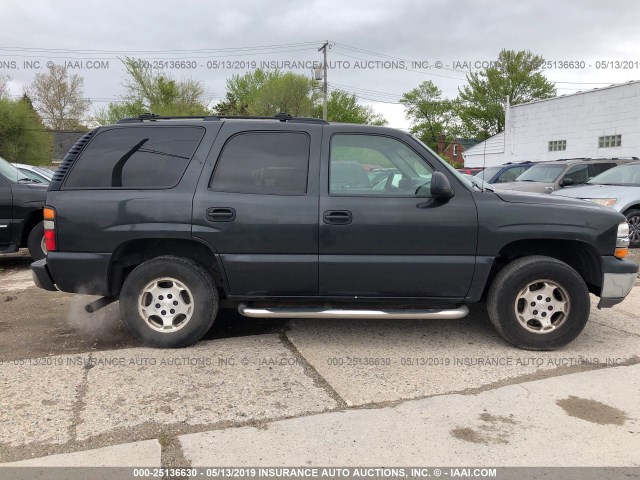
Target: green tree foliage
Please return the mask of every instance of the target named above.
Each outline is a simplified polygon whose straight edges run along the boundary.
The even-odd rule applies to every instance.
[[[387,122],[384,117],[377,113],[369,106],[360,105],[357,100],[356,96],[348,92],[341,90],[333,90],[330,94],[327,103],[327,119],[330,121],[346,123],[366,124],[384,126]],[[322,105],[319,103],[316,107],[314,114],[315,117],[322,117]]]
[[[473,72],[467,75],[468,84],[459,91],[459,97],[462,102],[460,117],[466,128],[480,138],[486,138],[504,130],[504,115],[507,98],[512,105],[553,97],[557,94],[554,84],[544,76],[543,71],[544,60],[542,56],[536,55],[529,51],[503,50],[499,54],[497,63],[479,72]]]
[[[196,80],[188,79],[175,80],[163,73],[156,73],[146,62],[127,57],[123,61],[127,76],[124,85],[125,93],[118,102],[112,102],[105,108],[98,112],[94,118],[97,123],[102,124],[114,123],[124,117],[136,116],[148,112],[164,116],[191,115],[209,115],[209,110],[204,99],[204,86]]]
[[[281,74],[278,70],[268,71],[260,69],[248,72],[242,75],[235,74],[227,80],[226,85],[227,92],[224,100],[215,105],[214,109],[215,113],[222,115],[234,115],[245,116],[250,115],[250,106],[253,106],[258,92],[265,84],[271,80],[280,76]]]
[[[21,99],[13,101],[6,98],[0,100],[0,156],[11,162],[18,162],[39,165],[48,165],[51,161],[52,136],[50,131],[46,129],[41,119],[33,107],[29,98],[25,94]]]
[[[412,90],[404,94],[399,103],[404,105],[406,117],[411,120],[411,131],[436,152],[438,147],[438,137],[443,134],[449,142],[453,137],[465,135],[458,114],[460,104],[459,100],[442,99],[442,91],[429,79]]]
[[[288,72],[272,77],[257,90],[253,103],[249,105],[248,109],[251,115],[271,116],[284,111],[294,116],[313,116],[314,108],[318,101],[319,95],[315,88],[315,82],[303,75]]]
[[[227,90],[225,98],[214,107],[215,113],[222,115],[247,115],[270,116],[283,112],[296,116],[307,116],[320,118],[322,114],[321,96],[316,82],[311,80],[305,76],[289,72],[284,73],[277,70],[271,71],[259,69],[241,75],[237,74],[228,79],[226,85]],[[328,120],[337,122],[364,123],[376,125],[385,125],[387,121],[370,107],[358,104],[357,97],[341,90],[334,90],[328,98]]]

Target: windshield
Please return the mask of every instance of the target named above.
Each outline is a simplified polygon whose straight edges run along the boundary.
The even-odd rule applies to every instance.
[[[606,171],[595,177],[586,183],[588,184],[601,185],[613,185],[640,186],[640,164],[629,164],[619,166]]]
[[[35,171],[28,170],[24,168],[18,167],[24,178],[32,179],[36,183],[41,183],[50,184],[50,178],[46,176]]]
[[[45,167],[33,166],[33,170],[46,177],[46,178],[51,179],[55,172],[54,171],[50,169]]]
[[[536,182],[553,183],[560,175],[565,168],[565,165],[535,165],[516,178],[516,181],[525,181]]]
[[[496,167],[489,167],[479,172],[475,175],[478,178],[482,180],[491,179],[503,168],[500,166]]]
[[[20,179],[24,178],[24,175],[14,166],[4,159],[5,158],[0,157],[0,173],[3,177],[12,182],[16,182]]]
[[[467,185],[471,187],[471,183],[459,172],[447,162],[444,160],[422,141],[414,135],[410,134],[410,137],[416,141],[423,147],[427,150],[435,157],[441,160],[441,163],[445,165],[448,170]]]
[[[462,182],[466,185],[471,189],[476,188],[477,190],[481,190],[485,189],[494,192],[495,190],[488,184],[479,180],[475,180],[475,178],[471,175],[463,174],[459,172],[452,166],[444,160],[422,141],[414,135],[410,134],[411,137],[427,150],[435,157],[440,159],[442,164],[455,176]]]

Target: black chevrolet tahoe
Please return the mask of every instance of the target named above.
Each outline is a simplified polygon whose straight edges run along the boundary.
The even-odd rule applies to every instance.
[[[46,186],[34,183],[32,179],[25,176],[19,169],[0,157],[0,253],[12,253],[23,247],[27,247],[31,256],[35,261],[44,258],[46,254],[44,239],[43,208],[45,203],[47,189]]]
[[[119,298],[122,321],[137,340],[154,347],[185,347],[197,341],[211,328],[219,308],[233,307],[247,317],[314,318],[456,319],[468,315],[468,304],[486,300],[491,323],[506,340],[519,347],[544,350],[562,347],[577,337],[589,318],[591,292],[600,297],[599,307],[611,307],[624,299],[636,281],[637,266],[626,259],[629,229],[623,215],[593,203],[545,195],[502,192],[460,175],[412,135],[390,128],[334,123],[282,114],[267,118],[226,117],[172,118],[148,114],[91,130],[71,149],[50,183],[44,215],[47,257],[31,265],[35,281],[40,288],[103,296],[86,308],[91,312]]]

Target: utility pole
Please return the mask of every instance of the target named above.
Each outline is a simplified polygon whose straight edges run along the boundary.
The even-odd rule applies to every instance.
[[[322,47],[319,48],[318,51],[323,51],[323,119],[327,121],[327,97],[328,93],[327,72],[327,50],[329,47],[329,41],[325,41]]]

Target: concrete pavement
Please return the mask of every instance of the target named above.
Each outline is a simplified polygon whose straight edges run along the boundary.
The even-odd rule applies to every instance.
[[[143,460],[167,467],[190,465],[294,465],[310,462],[329,465],[460,463],[494,465],[637,465],[638,378],[640,357],[640,289],[635,288],[625,302],[612,309],[597,311],[594,300],[590,321],[578,341],[557,352],[530,352],[512,348],[496,335],[481,304],[473,308],[468,318],[456,321],[343,321],[309,320],[262,322],[224,314],[208,339],[189,349],[156,350],[137,347],[121,328],[116,304],[103,310],[98,317],[88,318],[81,308],[82,298],[60,295],[51,301],[31,285],[5,294],[0,330],[11,348],[0,350],[0,462],[30,461],[32,465],[57,464],[80,465],[108,464],[108,458],[119,458],[129,466]],[[51,331],[46,329],[48,318],[54,319]]]
[[[378,409],[359,409],[309,416],[270,423],[267,428],[243,427],[182,436],[180,440],[185,456],[193,466],[399,466],[436,465],[477,466],[640,466],[640,405],[637,395],[640,390],[640,365],[574,374],[508,386],[472,395],[443,395]]]

